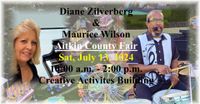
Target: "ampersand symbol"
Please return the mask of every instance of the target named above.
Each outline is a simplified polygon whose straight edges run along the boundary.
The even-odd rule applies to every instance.
[[[94,19],[93,26],[99,26],[99,22],[98,19]]]

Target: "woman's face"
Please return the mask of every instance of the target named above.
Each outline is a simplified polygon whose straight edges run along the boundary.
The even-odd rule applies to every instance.
[[[32,31],[27,31],[22,33],[16,38],[15,43],[15,50],[16,58],[18,63],[25,63],[31,59],[32,59],[36,51],[37,45],[37,41],[35,32],[31,30]]]

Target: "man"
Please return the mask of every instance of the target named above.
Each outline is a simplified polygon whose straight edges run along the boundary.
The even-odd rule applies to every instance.
[[[155,92],[169,88],[171,86],[176,89],[185,90],[186,90],[186,88],[184,84],[179,81],[178,74],[170,71],[172,70],[170,69],[176,68],[178,65],[178,58],[179,56],[178,51],[175,46],[174,42],[170,35],[162,32],[164,27],[164,18],[163,13],[159,10],[153,10],[148,13],[146,20],[147,32],[141,35],[140,35],[134,39],[133,44],[137,44],[137,47],[136,47],[138,51],[131,51],[130,54],[134,54],[135,58],[133,61],[128,61],[129,67],[139,67],[140,71],[142,72],[138,73],[143,76],[143,78],[149,79],[149,83],[137,83],[135,87],[136,87],[136,97],[138,98],[142,98],[152,100],[152,96]]]

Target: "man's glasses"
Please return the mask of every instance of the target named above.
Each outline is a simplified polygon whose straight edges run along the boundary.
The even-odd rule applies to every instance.
[[[149,19],[148,23],[149,22],[164,22],[164,20],[162,19]]]

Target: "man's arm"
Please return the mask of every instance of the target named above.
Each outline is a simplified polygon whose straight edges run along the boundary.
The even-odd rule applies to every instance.
[[[178,66],[178,58],[177,58],[173,60],[172,59],[171,68],[174,69],[172,68],[177,68]]]
[[[178,63],[179,53],[173,38],[172,38],[171,42],[172,40],[171,44],[172,42],[172,55],[171,68],[174,69],[172,68],[177,68],[178,67]]]
[[[170,68],[168,66],[164,65],[157,65],[159,64],[153,65],[145,65],[143,64],[142,53],[141,48],[140,41],[138,37],[137,37],[133,40],[133,44],[137,44],[137,45],[136,49],[139,51],[132,51],[128,54],[134,54],[135,58],[134,56],[134,60],[130,61],[127,62],[130,69],[132,69],[132,67],[138,67],[140,71],[141,72],[133,73],[134,74],[144,74],[151,71],[155,71],[160,73],[161,74],[165,74],[170,72]]]
[[[172,72],[171,79],[170,77],[171,83],[174,87],[179,81],[178,75],[178,71],[174,72]],[[178,66],[178,58],[177,58],[173,60],[172,61],[171,68],[174,69],[172,68],[177,68]]]
[[[172,40],[172,55],[173,53],[172,58],[171,66],[172,70],[173,68],[177,68],[178,67],[178,63],[179,53],[177,48],[173,39]],[[171,79],[170,77],[171,83],[173,86],[177,85],[177,84],[179,81],[178,75],[178,71],[174,72],[172,72]]]

